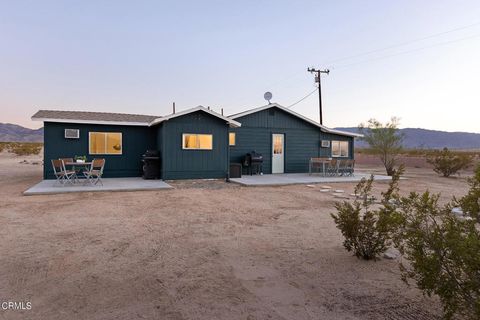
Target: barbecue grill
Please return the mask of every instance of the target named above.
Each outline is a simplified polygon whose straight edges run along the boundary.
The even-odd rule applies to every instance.
[[[160,177],[160,152],[156,150],[147,150],[142,156],[142,161],[143,165],[142,167],[143,173],[142,177],[144,178],[142,179],[159,179]]]
[[[246,154],[244,158],[243,164],[247,169],[251,176],[253,173],[258,174],[263,174],[263,167],[262,169],[263,163],[263,158],[262,154],[261,154],[254,151],[251,152]]]

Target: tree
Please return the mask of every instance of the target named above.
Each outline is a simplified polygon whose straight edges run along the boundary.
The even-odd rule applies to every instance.
[[[386,169],[387,175],[391,176],[394,174],[399,154],[402,149],[403,135],[398,132],[399,119],[395,117],[392,117],[390,122],[383,124],[375,119],[370,119],[366,125],[362,123],[359,126],[359,131],[365,136],[361,139],[366,141],[373,153],[379,157]]]
[[[434,166],[433,170],[437,173],[441,174],[445,177],[449,177],[450,175],[455,174],[459,171],[467,168],[471,165],[472,161],[472,157],[467,154],[463,154],[459,153],[455,154],[445,147],[441,152],[437,150],[432,154],[427,156],[426,162]]]

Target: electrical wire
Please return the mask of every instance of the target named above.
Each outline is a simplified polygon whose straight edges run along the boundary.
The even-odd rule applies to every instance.
[[[314,90],[296,102],[286,107],[286,108],[290,108],[301,102],[316,92],[317,92],[318,88],[314,88],[316,89]]]
[[[460,27],[434,34],[429,35],[411,40],[392,45],[385,47],[349,56],[339,58],[328,61],[323,64],[333,64],[331,63],[347,60],[373,54],[376,53],[392,49],[408,45],[413,43],[420,42],[426,40],[462,30],[480,25],[480,21],[472,24]]]
[[[423,50],[429,49],[435,47],[446,45],[458,42],[480,37],[480,34],[476,34],[474,35],[458,39],[451,40],[438,43],[427,46],[417,48],[396,53],[380,57],[365,60],[347,64],[332,67],[332,69],[336,70],[337,69],[341,69],[356,65],[385,59],[396,56],[410,53]]]

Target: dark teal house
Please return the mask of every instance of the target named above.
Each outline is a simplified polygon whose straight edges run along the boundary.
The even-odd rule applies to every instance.
[[[354,159],[354,138],[361,135],[338,131],[326,127],[293,111],[278,104],[274,103],[229,116],[230,118],[240,122],[243,126],[230,129],[232,142],[230,149],[230,162],[241,162],[246,153],[254,151],[262,154],[264,159],[263,166],[263,172],[268,174],[275,173],[300,173],[309,171],[309,159],[317,157],[330,157],[342,159]]]
[[[106,158],[104,177],[134,177],[142,175],[142,155],[147,150],[158,150],[160,154],[161,179],[228,178],[230,163],[241,163],[245,154],[254,151],[264,155],[263,172],[268,173],[308,172],[308,162],[311,157],[323,156],[345,158],[353,158],[354,138],[355,134],[329,129],[313,121],[277,104],[271,104],[227,117],[201,106],[165,116],[156,116],[129,114],[93,112],[40,110],[31,119],[44,122],[44,179],[54,179],[53,170],[50,164],[50,159],[67,158],[85,155],[88,159]]]

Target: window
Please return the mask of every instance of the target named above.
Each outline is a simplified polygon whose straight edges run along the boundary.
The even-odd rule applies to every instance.
[[[235,146],[236,142],[236,134],[234,132],[230,132],[229,135],[229,146]]]
[[[349,142],[347,141],[332,141],[331,143],[332,153],[332,157],[348,157],[349,155]]]
[[[118,154],[122,154],[122,133],[114,132],[89,132],[89,154],[110,154],[114,155]]]
[[[213,136],[210,134],[188,134],[186,133],[182,135],[182,147],[183,149],[206,150],[212,150],[213,142]]]

